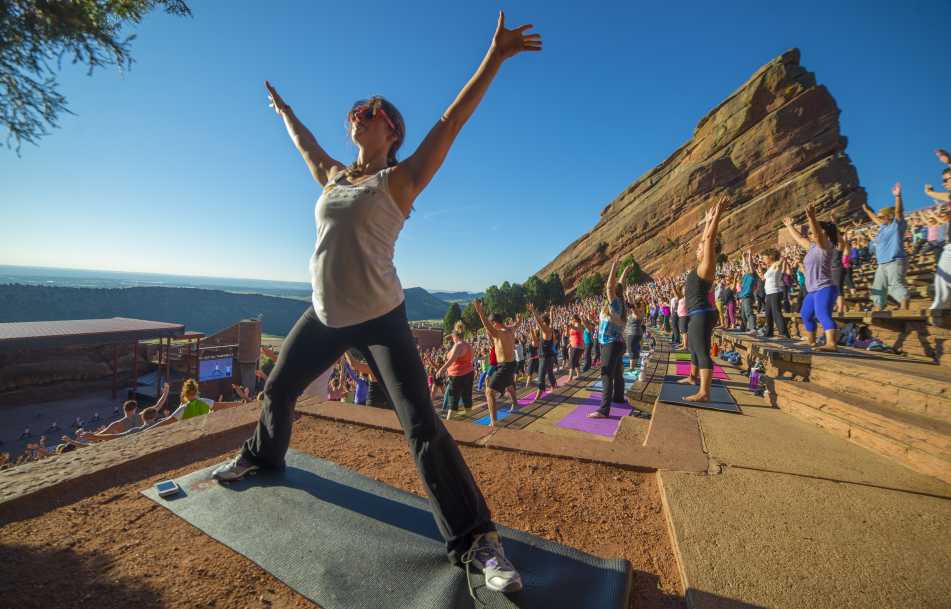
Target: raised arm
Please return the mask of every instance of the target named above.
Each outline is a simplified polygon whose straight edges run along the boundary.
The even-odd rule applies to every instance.
[[[413,154],[393,169],[389,177],[390,192],[405,214],[409,213],[415,199],[431,180],[442,164],[459,132],[475,110],[504,61],[523,51],[541,51],[541,38],[539,34],[524,34],[533,25],[524,25],[510,30],[505,27],[504,12],[500,11],[496,30],[489,48],[478,69],[430,131]]]
[[[830,249],[834,246],[829,239],[825,232],[821,227],[818,221],[814,204],[809,204],[806,208],[806,214],[812,234],[816,237],[817,244],[820,248],[825,250]]]
[[[605,285],[605,292],[606,298],[610,301],[613,297],[613,293],[616,275],[616,269],[619,262],[619,257],[616,257],[612,263]]]
[[[303,158],[314,179],[323,186],[327,183],[330,167],[344,168],[343,164],[329,156],[318,144],[315,137],[301,122],[269,82],[265,81],[271,105],[283,120],[293,143]]]
[[[951,168],[951,155],[946,150],[942,149],[936,149],[935,153],[940,162],[941,162],[947,166]]]
[[[721,196],[707,215],[707,220],[702,239],[702,257],[697,269],[698,276],[708,281],[712,281],[714,277],[715,267],[715,244],[718,227],[726,197]]]
[[[473,303],[475,309],[486,332],[489,337],[495,338],[497,337],[497,333],[493,327],[487,321],[484,316],[483,305],[480,299],[476,299]]]
[[[358,373],[362,374],[371,375],[372,373],[371,369],[368,364],[364,362],[350,357],[349,352],[345,352],[345,357],[347,362],[350,367]]]
[[[929,197],[937,201],[944,202],[951,202],[951,192],[943,192],[934,190],[931,184],[926,184],[924,188],[924,193]]]
[[[895,216],[896,220],[900,221],[903,220],[903,211],[902,190],[901,183],[897,182],[893,187],[891,191],[894,197]]]
[[[807,250],[809,249],[810,243],[808,239],[802,236],[800,232],[793,222],[792,218],[788,216],[784,217],[783,222],[789,234],[800,247]]]
[[[863,203],[862,208],[870,220],[872,222],[877,225],[881,224],[878,217],[868,205],[867,203]]]

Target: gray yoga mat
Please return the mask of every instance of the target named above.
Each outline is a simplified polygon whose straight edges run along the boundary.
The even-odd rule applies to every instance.
[[[691,384],[681,384],[676,382],[685,377],[667,376],[665,380],[658,398],[661,402],[686,406],[731,412],[740,413],[740,408],[725,387],[717,381],[712,381],[710,391],[710,400],[706,402],[685,402],[684,397],[696,393],[698,386]]]
[[[468,591],[465,571],[448,563],[445,548],[426,499],[401,491],[305,453],[290,450],[286,456],[287,468],[283,472],[261,471],[243,480],[222,485],[211,478],[212,466],[176,479],[183,491],[174,497],[160,498],[152,487],[141,493],[252,561],[296,591],[326,609],[391,609],[398,606],[417,609],[477,608]],[[481,574],[471,574],[476,595],[487,609],[563,609],[586,607],[625,609],[628,604],[631,573],[628,561],[601,559],[517,530],[499,527],[506,553],[520,571],[526,589],[507,596],[484,588]]]

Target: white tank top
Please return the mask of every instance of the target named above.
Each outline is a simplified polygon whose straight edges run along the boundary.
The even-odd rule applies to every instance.
[[[354,325],[379,317],[391,311],[403,302],[404,294],[394,264],[395,243],[405,221],[404,215],[389,193],[388,178],[391,168],[386,168],[356,185],[352,185],[341,170],[326,186],[315,206],[317,237],[310,265],[313,291],[312,301],[318,319],[327,326],[336,328]]]

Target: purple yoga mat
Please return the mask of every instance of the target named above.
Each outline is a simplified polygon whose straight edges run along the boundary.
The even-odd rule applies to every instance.
[[[676,373],[679,376],[688,376],[690,373],[690,362],[677,362]],[[714,363],[713,372],[713,378],[720,380],[729,380],[722,368],[718,365]]]
[[[601,392],[592,392],[584,403],[580,405],[556,424],[561,427],[609,437],[614,436],[620,423],[621,417],[629,415],[633,409],[628,406],[612,405],[609,418],[599,419],[588,418],[588,414],[597,410],[600,406]]]

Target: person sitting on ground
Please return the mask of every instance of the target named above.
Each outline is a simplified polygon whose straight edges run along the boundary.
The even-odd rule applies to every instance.
[[[807,293],[804,299],[800,313],[805,331],[805,339],[800,345],[811,347],[816,346],[816,318],[822,325],[825,332],[826,344],[816,350],[825,351],[836,351],[837,326],[832,316],[838,293],[838,288],[832,275],[832,258],[841,255],[834,247],[837,237],[837,230],[834,224],[826,222],[821,223],[817,220],[815,205],[811,204],[806,207],[806,215],[809,223],[810,239],[804,238],[789,216],[784,218],[784,223],[789,233],[798,244],[807,251],[804,261]]]
[[[199,385],[194,379],[187,379],[183,384],[180,405],[168,416],[154,423],[153,427],[158,427],[195,417],[205,415],[209,413],[232,408],[242,405],[243,401],[232,402],[216,401],[199,397]],[[159,411],[157,405],[149,408]]]
[[[152,408],[147,408],[140,413],[142,424],[137,426],[131,427],[120,432],[108,433],[99,432],[95,433],[87,432],[83,430],[79,430],[76,435],[77,439],[89,443],[99,443],[139,433],[155,426],[158,411]]]
[[[119,434],[142,425],[143,420],[137,411],[138,405],[135,400],[130,399],[125,401],[122,406],[123,417],[110,423],[103,429],[95,433],[108,435],[113,434]],[[167,400],[170,390],[170,384],[164,383],[160,397],[152,407],[155,412],[161,411]]]
[[[907,226],[903,212],[901,183],[899,181],[892,189],[895,206],[880,209],[876,215],[867,204],[863,204],[863,209],[870,219],[879,226],[879,231],[874,240],[877,265],[871,290],[872,299],[876,311],[881,311],[885,306],[889,295],[900,304],[900,308],[905,310],[909,308],[909,294],[905,283],[906,261],[903,238]]]

